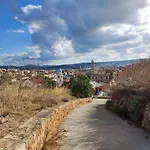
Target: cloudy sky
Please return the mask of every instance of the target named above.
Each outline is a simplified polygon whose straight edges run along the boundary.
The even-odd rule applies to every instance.
[[[22,65],[30,62],[42,65],[66,64],[91,61],[93,59],[97,61],[125,60],[139,58],[146,58],[150,56],[150,0],[0,0],[0,65]]]

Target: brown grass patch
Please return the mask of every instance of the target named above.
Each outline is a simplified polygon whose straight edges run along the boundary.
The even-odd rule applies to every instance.
[[[7,86],[1,86],[0,89],[0,119],[4,119],[4,122],[0,124],[0,131],[1,129],[0,138],[1,138],[11,131],[18,127],[21,122],[23,122],[31,117],[40,110],[49,107],[54,107],[59,104],[64,103],[64,99],[66,99],[70,101],[74,99],[71,95],[69,90],[68,89],[60,88],[53,89],[43,88],[21,89],[19,86],[15,85],[11,85]]]
[[[63,102],[64,99],[68,99],[68,101],[72,99],[73,98],[70,94],[70,92],[68,89],[60,88],[54,89],[40,88],[24,89],[20,89],[19,86],[9,85],[11,86],[2,87],[0,91],[0,116],[5,116],[8,114],[19,114],[23,115],[25,113],[37,110],[48,107],[51,107],[60,103]]]
[[[59,130],[58,132],[51,137],[52,138],[48,140],[43,147],[42,150],[50,150],[48,149],[55,150],[60,150],[61,144],[59,143],[61,139],[62,141],[62,139],[64,136],[64,135],[63,131],[61,131]]]

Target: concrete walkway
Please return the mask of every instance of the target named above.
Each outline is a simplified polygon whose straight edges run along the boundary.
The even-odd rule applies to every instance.
[[[118,117],[114,114],[106,110],[104,106],[106,100],[95,99],[92,103],[87,104],[78,108],[72,112],[63,124],[62,127],[63,128],[68,131],[65,134],[66,136],[63,141],[61,150],[150,150],[150,134],[145,132],[141,129],[129,124],[125,121]]]

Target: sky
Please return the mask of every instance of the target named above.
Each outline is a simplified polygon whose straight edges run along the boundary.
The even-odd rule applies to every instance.
[[[84,62],[90,62],[91,60],[103,62],[108,61],[127,60],[141,58],[148,58],[150,55],[150,0],[127,0],[123,1],[119,0],[49,0],[0,0],[0,65],[24,65],[29,64],[47,65],[66,64]]]

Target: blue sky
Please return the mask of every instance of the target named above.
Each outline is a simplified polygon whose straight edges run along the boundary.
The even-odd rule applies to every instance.
[[[32,43],[31,37],[27,29],[27,26],[23,24],[20,22],[16,21],[14,17],[15,13],[7,6],[9,5],[3,4],[0,8],[0,19],[1,17],[0,26],[0,47],[4,49],[5,50],[0,52],[3,53],[9,53],[24,52],[25,50],[25,48],[24,47]],[[20,0],[19,2],[18,0],[17,6],[18,8],[26,6],[29,4],[35,5],[39,5],[41,4],[41,0],[26,0],[24,1]],[[13,30],[20,30],[18,29],[26,31],[24,32],[26,33],[19,34],[15,32],[10,32]]]
[[[39,64],[43,65],[76,63],[90,61],[93,59],[97,61],[123,60],[149,57],[150,49],[150,0],[128,0],[124,1],[116,0],[81,0],[16,0],[0,0],[0,65],[25,65],[21,60],[26,59],[28,64],[31,59],[35,59]]]

